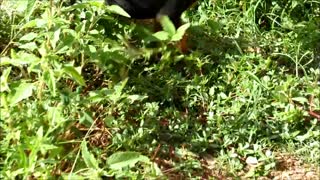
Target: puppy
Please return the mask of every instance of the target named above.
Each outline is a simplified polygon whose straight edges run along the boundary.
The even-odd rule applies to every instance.
[[[163,16],[168,16],[174,24],[176,28],[180,26],[180,17],[183,12],[187,9],[194,3],[197,1],[195,0],[106,0],[106,4],[109,5],[117,5],[123,8],[132,18],[137,19],[158,19],[158,20]]]
[[[198,0],[105,0],[106,5],[117,5],[121,7],[134,19],[155,19],[159,22],[160,18],[164,16],[168,16],[177,29],[181,25],[181,21],[180,17],[182,13]],[[187,52],[187,39],[185,35],[179,44],[180,51],[184,53]]]

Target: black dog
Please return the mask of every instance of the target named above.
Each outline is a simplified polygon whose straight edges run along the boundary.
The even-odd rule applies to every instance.
[[[133,19],[155,19],[159,22],[160,18],[164,16],[168,16],[177,29],[181,24],[180,15],[193,4],[198,0],[105,0],[106,5],[117,5],[124,9]],[[187,40],[185,36],[180,42],[179,46],[182,52],[187,52],[187,47],[186,42]],[[75,4],[76,0],[70,0],[71,4]]]
[[[180,26],[180,17],[183,12],[193,4],[197,0],[105,0],[106,4],[109,5],[117,5],[123,8],[132,18],[137,19],[158,19],[158,20],[163,16],[168,16],[174,24],[176,28]]]
[[[117,5],[123,8],[132,18],[137,19],[156,19],[158,22],[162,16],[168,16],[177,29],[181,24],[180,15],[193,4],[198,0],[105,0],[107,5]],[[181,52],[185,53],[188,51],[187,44],[187,38],[188,37],[184,36],[178,45]],[[158,27],[160,26],[155,26]]]

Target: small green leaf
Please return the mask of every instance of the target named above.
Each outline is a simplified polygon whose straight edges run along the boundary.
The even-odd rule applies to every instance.
[[[11,50],[11,58],[5,57],[1,58],[0,61],[0,66],[7,65],[12,64],[10,65],[17,66],[18,66],[30,64],[34,63],[39,62],[40,58],[34,55],[35,54],[30,54],[26,52],[22,51],[20,51],[17,53],[13,50]]]
[[[56,127],[61,124],[65,121],[65,119],[63,115],[63,110],[62,105],[59,105],[55,107],[48,107],[47,114],[47,118],[51,120],[50,122],[51,122],[52,127]]]
[[[84,141],[82,141],[81,146],[81,151],[82,157],[84,161],[88,168],[100,169],[99,168],[98,163],[93,154],[90,153],[87,148],[87,143]]]
[[[10,74],[11,70],[11,67],[7,67],[9,68],[4,69],[0,78],[0,92],[8,91],[9,93],[10,89],[8,85],[8,78]]]
[[[175,26],[174,25],[168,16],[161,16],[160,18],[160,22],[164,31],[168,33],[169,33],[170,36],[173,36],[176,32]]]
[[[61,29],[60,28],[56,30],[53,35],[53,39],[51,41],[51,46],[55,49],[57,45],[57,43],[60,39]]]
[[[56,54],[63,54],[67,52],[68,50],[72,48],[74,41],[75,43],[76,36],[77,36],[75,31],[70,29],[66,29],[68,30],[63,30],[63,33],[60,34],[65,34],[63,35],[65,36],[61,37],[61,42],[60,40],[57,46],[56,49],[56,52],[57,50]]]
[[[43,127],[41,126],[36,133],[37,137],[37,138],[41,139],[43,136]]]
[[[20,38],[20,41],[30,41],[34,39],[39,35],[33,32],[32,32],[30,33],[29,33]]]
[[[92,45],[87,46],[89,47],[90,54],[91,53],[96,53],[97,51],[96,47]]]
[[[82,125],[88,126],[88,127],[92,125],[93,122],[94,124],[94,121],[91,116],[91,114],[90,116],[87,112],[83,112],[81,115],[81,118],[79,119],[79,123],[84,124]]]
[[[128,166],[130,167],[134,166],[137,162],[146,162],[148,163],[150,161],[148,157],[144,156],[137,152],[132,152],[128,151],[126,152],[117,152],[113,154],[107,159],[107,163],[108,163],[111,169],[118,170]]]
[[[209,94],[210,96],[214,96],[215,94],[215,87],[214,86],[209,89]]]
[[[44,80],[46,83],[53,97],[54,96],[55,98],[56,94],[56,82],[55,82],[56,80],[54,74],[54,73],[50,68],[49,70],[44,72],[43,76]]]
[[[141,101],[147,98],[148,96],[134,95],[129,95],[127,98],[132,101],[130,102],[133,103],[136,101]]]
[[[95,29],[91,30],[88,32],[90,35],[98,35],[99,33],[99,31]]]
[[[257,158],[252,156],[248,156],[250,157],[247,157],[246,162],[248,165],[257,165],[259,163]]]
[[[7,57],[1,57],[0,60],[0,66],[9,65],[10,65],[12,61],[11,58]]]
[[[185,24],[178,28],[176,33],[172,36],[171,40],[174,41],[180,41],[183,37],[187,30],[190,26],[190,23],[186,23],[188,24]]]
[[[75,68],[75,67],[67,65],[68,66],[64,66],[63,69],[63,71],[76,81],[76,82],[82,86],[83,86],[87,85],[85,83],[85,81],[81,75]]]
[[[124,92],[122,92],[127,83],[128,79],[128,78],[126,79],[121,82],[120,82],[114,86],[114,92],[106,96],[114,103],[114,104],[121,100],[123,98],[122,93]]]
[[[32,96],[33,89],[35,88],[33,84],[32,83],[28,83],[22,82],[17,87],[12,89],[11,94],[7,97],[9,98],[8,101],[9,101],[11,106],[12,106],[19,102]]]
[[[107,10],[108,10],[113,13],[123,16],[131,18],[130,17],[130,16],[124,9],[117,5],[110,5],[112,6],[107,6]]]
[[[249,71],[245,71],[244,73],[245,73],[250,77],[252,78],[263,87],[266,89],[270,89],[266,86],[265,86],[255,74]]]
[[[28,42],[30,43],[23,44],[19,46],[20,49],[24,49],[28,50],[33,51],[38,48],[38,47],[35,42]]]
[[[304,97],[295,97],[293,98],[292,99],[292,100],[298,102],[302,104],[307,103],[308,103],[308,99]]]
[[[39,28],[44,28],[47,24],[48,22],[44,19],[34,19],[36,20],[32,20],[23,25],[21,29],[32,28],[36,27]]]
[[[37,0],[28,0],[27,8],[26,9],[24,14],[25,14],[24,18],[28,21],[29,21],[29,19],[34,10],[35,9]]]
[[[160,41],[164,41],[169,40],[170,37],[168,33],[164,31],[160,31],[155,33],[151,36],[153,37]]]
[[[22,12],[21,13],[25,11],[26,11],[28,5],[28,1],[16,1],[15,4],[14,3],[16,9],[14,9],[18,12]]]

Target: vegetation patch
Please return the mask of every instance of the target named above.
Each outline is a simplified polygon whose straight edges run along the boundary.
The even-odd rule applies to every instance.
[[[69,1],[53,0],[26,0],[22,1],[2,0],[0,4],[0,173],[1,179],[165,179],[231,179],[235,178],[280,179],[286,178],[317,179],[320,174],[320,3],[312,0],[274,0],[270,1],[202,0],[182,14],[184,25],[176,29],[167,17],[162,21],[163,31],[153,32],[151,22],[140,22],[127,18],[127,13],[117,6],[106,6],[102,0],[80,1],[70,6]],[[180,53],[177,43],[184,35],[188,36],[189,53]]]

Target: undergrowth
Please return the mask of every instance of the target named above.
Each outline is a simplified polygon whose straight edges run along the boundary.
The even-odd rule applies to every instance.
[[[177,30],[170,29],[170,21],[163,22],[165,31],[154,33],[148,23],[131,21],[123,10],[115,6],[105,6],[102,1],[77,2],[73,5],[57,0],[40,1],[34,0],[17,1],[3,0],[0,4],[0,73],[1,77],[0,96],[0,159],[1,179],[48,179],[52,178],[75,179],[97,179],[111,177],[117,178],[148,179],[163,177],[168,179],[244,177],[273,177],[271,172],[278,169],[279,157],[296,157],[312,167],[318,167],[320,160],[320,26],[320,2],[308,0],[269,1],[203,0],[183,14],[184,25]],[[175,45],[187,30],[190,52],[186,54],[181,54]]]

